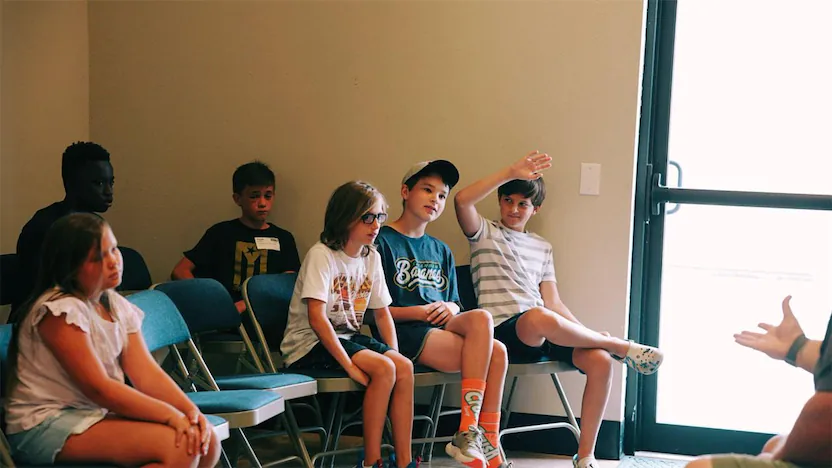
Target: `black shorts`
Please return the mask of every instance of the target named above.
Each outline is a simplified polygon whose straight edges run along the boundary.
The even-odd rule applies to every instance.
[[[320,341],[305,355],[289,366],[290,369],[341,369],[342,367],[333,356],[329,353]],[[347,353],[351,358],[360,351],[369,350],[382,354],[392,350],[389,346],[371,337],[365,335],[357,334],[348,339],[338,338]]]
[[[415,363],[422,352],[427,341],[427,338],[430,333],[439,328],[432,325],[426,322],[413,321],[411,322],[404,322],[396,324],[396,330],[400,353]]]
[[[514,364],[531,363],[550,360],[565,362],[573,366],[573,353],[575,348],[556,345],[548,341],[544,341],[543,345],[539,347],[528,346],[519,339],[516,332],[516,323],[525,312],[516,315],[505,321],[496,327],[494,331],[494,339],[501,341],[506,346],[508,353],[509,363]]]

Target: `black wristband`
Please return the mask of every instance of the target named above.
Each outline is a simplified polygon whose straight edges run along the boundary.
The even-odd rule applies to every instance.
[[[794,341],[790,347],[785,357],[785,361],[789,364],[793,366],[797,366],[796,360],[798,354],[808,341],[805,335],[801,333]]]

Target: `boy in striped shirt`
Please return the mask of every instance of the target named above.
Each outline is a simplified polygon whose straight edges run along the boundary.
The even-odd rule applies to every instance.
[[[479,306],[494,315],[495,339],[504,343],[509,353],[509,362],[532,362],[544,358],[568,362],[586,374],[587,382],[583,397],[581,417],[581,433],[578,452],[573,458],[575,468],[597,468],[594,451],[600,426],[609,395],[614,361],[623,362],[642,374],[653,374],[662,363],[663,353],[658,349],[591,330],[580,323],[561,299],[557,289],[551,244],[538,235],[526,231],[525,227],[530,218],[537,213],[545,198],[545,188],[541,172],[551,167],[551,156],[534,151],[513,164],[462,189],[454,198],[458,221],[470,244],[471,254],[471,270]],[[486,220],[474,206],[497,188],[500,210],[500,221]]]

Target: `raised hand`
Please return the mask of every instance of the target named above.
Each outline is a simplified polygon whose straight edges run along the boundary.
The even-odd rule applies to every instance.
[[[783,318],[779,325],[775,326],[765,323],[758,324],[758,327],[766,331],[764,334],[750,331],[744,331],[734,335],[735,341],[739,344],[746,347],[760,351],[774,359],[783,360],[787,354],[789,349],[796,338],[801,335],[803,331],[793,313],[790,306],[790,302],[791,296],[787,296],[782,302]]]
[[[535,180],[542,176],[541,172],[551,167],[551,162],[552,158],[547,154],[536,150],[531,152],[510,166],[510,171],[512,179]]]

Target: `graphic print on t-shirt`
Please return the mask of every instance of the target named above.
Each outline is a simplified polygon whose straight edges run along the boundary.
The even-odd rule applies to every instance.
[[[439,291],[445,290],[448,286],[448,278],[443,273],[440,262],[430,261],[421,261],[404,257],[396,258],[395,265],[396,271],[394,277],[395,284],[401,288],[412,291],[419,287],[430,288],[434,288]]]
[[[266,274],[268,265],[268,250],[259,250],[255,243],[241,241],[237,241],[235,249],[234,274],[232,287],[236,291],[241,291],[241,287],[244,281],[248,278],[255,275],[255,268],[258,268],[258,274]]]
[[[338,301],[334,302],[328,314],[329,319],[337,333],[359,332],[363,321],[363,317],[367,309],[372,284],[369,277],[365,276],[361,282],[342,273],[333,278],[330,294],[340,297]]]

